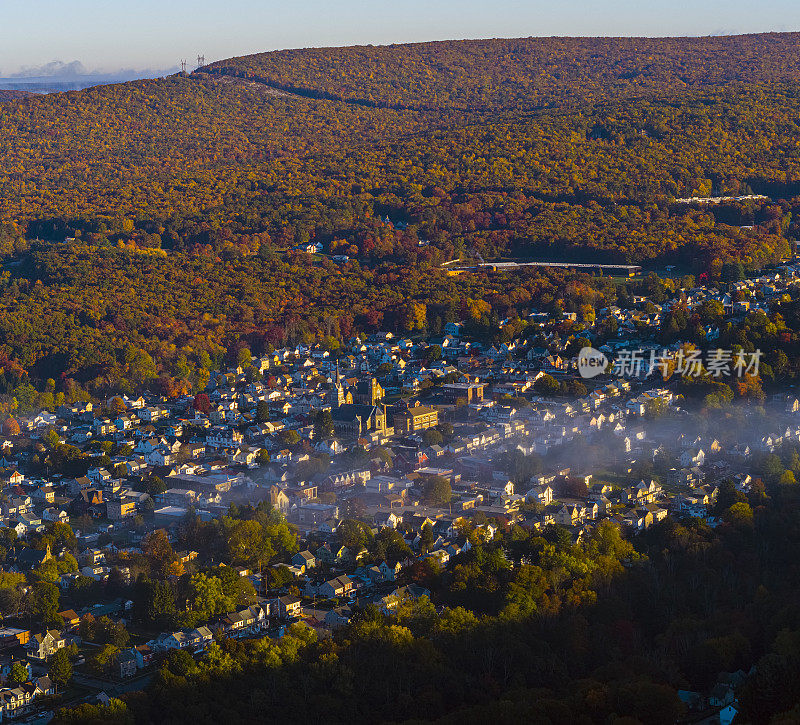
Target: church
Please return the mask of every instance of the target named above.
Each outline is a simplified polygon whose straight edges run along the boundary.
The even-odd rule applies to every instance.
[[[371,433],[384,433],[386,429],[386,409],[381,403],[384,396],[384,388],[373,378],[361,381],[357,384],[354,396],[352,391],[344,385],[337,364],[336,379],[331,393],[332,415],[334,427],[337,434],[355,437],[364,437]]]

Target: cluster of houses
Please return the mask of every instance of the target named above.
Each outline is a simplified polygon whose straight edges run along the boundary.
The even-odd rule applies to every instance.
[[[32,635],[29,629],[5,626],[0,629],[0,678],[6,685],[0,685],[0,721],[7,719],[14,719],[28,715],[36,709],[38,698],[55,694],[56,689],[48,676],[35,676],[32,664],[43,663],[59,649],[67,645],[67,639],[57,630],[46,631],[42,634]],[[22,665],[27,672],[27,681],[12,685],[11,674],[15,665]],[[13,651],[14,655],[3,654],[7,651]]]
[[[209,519],[225,511],[233,498],[255,498],[266,488],[272,501],[299,525],[315,527],[336,516],[335,508],[322,508],[310,492],[339,495],[364,483],[371,494],[369,478],[385,472],[374,458],[359,468],[343,460],[356,442],[368,450],[389,447],[394,471],[413,473],[416,469],[482,456],[517,440],[523,451],[543,456],[575,439],[613,428],[628,455],[640,447],[642,432],[636,424],[655,400],[676,404],[668,388],[643,389],[641,381],[623,378],[587,386],[586,395],[556,402],[536,396],[537,381],[546,374],[565,381],[575,376],[577,351],[569,347],[578,336],[593,341],[596,328],[610,317],[617,321],[617,339],[608,340],[600,349],[610,355],[636,345],[646,353],[649,342],[641,330],[655,328],[672,305],[685,304],[690,310],[711,300],[719,302],[727,316],[768,308],[771,301],[799,280],[800,266],[791,263],[766,276],[734,283],[729,292],[703,287],[684,290],[663,303],[638,295],[628,310],[611,306],[597,311],[596,321],[585,321],[569,336],[551,314],[532,312],[532,319],[543,323],[535,340],[517,339],[488,347],[465,337],[462,323],[447,323],[440,337],[416,341],[386,333],[349,340],[335,356],[321,345],[284,348],[256,358],[247,370],[236,368],[212,375],[205,405],[194,405],[191,397],[168,400],[154,396],[114,398],[105,407],[81,401],[19,421],[23,436],[0,439],[0,480],[8,498],[0,503],[3,522],[21,536],[82,513],[118,526],[154,509],[159,525],[177,521],[190,509]],[[25,443],[53,430],[66,442],[103,461],[71,481],[57,475],[45,479],[26,479],[26,462],[32,451]],[[333,460],[325,479],[299,481],[296,470],[305,461],[321,454]],[[318,412],[330,411],[334,436],[317,437],[314,422]],[[751,446],[774,448],[794,432],[779,429]],[[166,482],[166,490],[151,494],[136,483],[156,474]],[[376,485],[376,493],[393,498],[403,495],[402,486]],[[444,441],[425,432],[446,425],[456,428]],[[465,501],[468,506],[491,503],[484,493]],[[427,355],[425,351],[438,346],[441,357]],[[521,409],[518,400],[526,399],[531,405]]]
[[[13,719],[27,715],[33,711],[36,699],[40,697],[55,694],[55,689],[50,679],[46,676],[41,676],[27,681],[14,687],[0,687],[0,719]]]
[[[491,346],[468,339],[461,323],[446,323],[441,336],[417,341],[385,333],[349,340],[335,354],[321,345],[288,347],[253,359],[251,366],[213,373],[206,392],[176,398],[115,396],[102,404],[76,401],[19,421],[21,433],[0,437],[0,521],[22,541],[57,521],[77,527],[82,550],[78,571],[62,574],[58,585],[67,590],[78,577],[130,579],[116,554],[139,550],[144,528],[164,528],[172,535],[190,511],[206,521],[227,513],[231,503],[267,501],[316,544],[285,562],[298,589],[272,598],[255,576],[258,602],[192,629],[162,633],[144,645],[123,650],[118,659],[121,677],[131,677],[159,654],[177,648],[201,653],[215,637],[263,636],[273,624],[302,617],[313,626],[331,630],[348,622],[355,602],[371,601],[388,614],[405,600],[425,595],[424,587],[405,583],[401,571],[415,560],[428,557],[443,566],[471,546],[461,533],[463,521],[474,521],[487,539],[505,522],[537,530],[554,523],[569,529],[577,540],[606,518],[633,534],[671,516],[712,518],[721,480],[730,479],[745,493],[754,482],[749,468],[752,452],[773,452],[786,441],[800,441],[800,402],[788,395],[772,399],[772,429],[732,442],[692,433],[691,417],[668,384],[658,379],[621,375],[584,381],[585,393],[543,398],[538,382],[546,375],[566,384],[577,378],[576,338],[596,339],[598,327],[613,319],[619,333],[599,348],[610,356],[630,348],[658,349],[647,334],[676,303],[692,309],[714,300],[729,318],[764,309],[800,279],[800,265],[790,264],[767,276],[735,283],[728,292],[704,287],[683,290],[665,303],[634,296],[630,310],[609,306],[565,333],[576,314],[530,313],[539,325],[534,339],[517,338]],[[370,561],[364,548],[340,546],[336,531],[346,518],[359,518],[377,531],[387,527],[401,532],[414,555],[404,562]],[[88,456],[88,470],[81,476],[33,473],[34,446],[53,434]],[[29,662],[45,662],[70,640],[67,633],[43,629],[21,643]],[[0,692],[2,712],[21,712],[49,686],[46,679]],[[57,553],[11,546],[5,568],[23,572],[41,565]],[[542,472],[524,476],[508,461],[540,459]],[[672,410],[673,425],[655,425],[649,420],[652,409]],[[588,445],[602,449],[602,459],[583,453]],[[190,563],[196,552],[179,552],[181,562]],[[657,466],[661,476],[638,475]],[[447,483],[445,497],[430,494]],[[317,599],[335,606],[315,610]],[[74,611],[66,625],[78,624]],[[98,545],[103,534],[112,542]]]

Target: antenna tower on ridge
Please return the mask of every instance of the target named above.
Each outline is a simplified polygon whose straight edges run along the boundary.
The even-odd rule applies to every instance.
[[[180,62],[181,70],[182,74],[186,72],[186,68],[187,62],[184,58]]]
[[[204,65],[205,65],[205,59],[204,55],[198,55],[197,58],[197,64],[198,68]]]

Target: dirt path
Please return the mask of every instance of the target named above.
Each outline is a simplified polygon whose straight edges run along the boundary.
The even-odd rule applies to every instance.
[[[212,74],[206,73],[199,71],[195,71],[191,76],[196,76],[206,80],[210,80],[224,84],[241,86],[257,90],[269,96],[290,98],[304,101],[313,100],[309,97],[294,93],[288,92],[273,86],[265,82],[246,79],[228,75]]]

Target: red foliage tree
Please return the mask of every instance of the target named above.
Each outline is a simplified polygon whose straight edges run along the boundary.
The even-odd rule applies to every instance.
[[[20,435],[21,431],[19,424],[13,417],[9,417],[3,424],[3,432],[7,435],[11,436],[15,436]]]
[[[206,414],[210,411],[211,404],[208,395],[204,393],[198,393],[195,397],[193,403],[193,408],[197,411]]]

